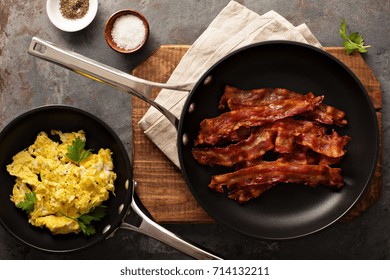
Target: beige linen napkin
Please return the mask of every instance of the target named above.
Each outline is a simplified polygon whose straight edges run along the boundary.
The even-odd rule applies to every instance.
[[[259,15],[240,4],[232,0],[218,15],[209,26],[193,44],[184,56],[170,77],[167,83],[180,83],[196,81],[205,71],[220,59],[229,53],[244,46],[254,43],[269,40],[285,40],[296,41],[313,45],[321,49],[321,45],[304,23],[297,27],[293,26],[290,22],[274,11]],[[155,109],[151,107],[139,122],[146,135],[155,143],[174,164],[180,168],[177,151],[176,142],[177,131],[169,121],[159,112]],[[163,89],[155,100],[179,118],[188,93],[186,92],[167,90]]]

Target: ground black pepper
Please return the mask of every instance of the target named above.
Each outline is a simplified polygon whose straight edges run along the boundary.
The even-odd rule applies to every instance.
[[[61,13],[65,18],[72,19],[78,19],[84,17],[87,12],[89,8],[89,0],[60,0],[60,9]]]

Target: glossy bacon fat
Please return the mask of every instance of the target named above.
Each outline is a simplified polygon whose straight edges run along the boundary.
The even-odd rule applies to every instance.
[[[274,101],[298,98],[302,98],[302,95],[296,92],[281,88],[268,88],[248,90],[243,90],[233,87],[227,85],[225,88],[225,92],[220,101],[219,105],[219,109],[222,110],[229,108],[231,110],[235,110],[247,107],[255,107],[274,103]],[[315,109],[300,113],[304,116],[309,119],[325,124],[330,125],[334,124],[340,126],[345,126],[347,123],[344,112],[334,107],[321,103]],[[309,96],[313,97],[313,93],[308,93]]]
[[[214,176],[209,186],[213,190],[220,192],[228,191],[228,197],[242,203],[259,196],[270,188],[280,183],[298,183],[313,187],[320,185],[336,188],[340,188],[344,185],[340,168],[329,167],[339,162],[345,154],[345,147],[350,140],[350,136],[342,136],[328,126],[330,125],[343,126],[347,124],[344,112],[334,107],[322,103],[324,96],[316,96],[312,93],[302,94],[285,89],[278,88],[274,89],[269,88],[249,90],[243,90],[226,85],[225,92],[220,101],[219,108],[223,112],[217,117],[203,120],[200,125],[199,133],[192,152],[199,164],[212,166],[220,165],[234,168],[234,172]]]
[[[256,165],[230,173],[213,176],[212,180],[209,186],[212,189],[219,192],[224,192],[223,186],[227,186],[229,192],[229,197],[235,199],[240,203],[245,202],[254,197],[256,190],[259,194],[278,183],[295,183],[304,184],[311,187],[315,187],[319,185],[323,185],[331,187],[340,188],[343,184],[343,179],[341,175],[341,169],[337,168],[331,168],[326,165],[312,165],[277,161],[273,162],[267,162],[265,161]]]
[[[241,127],[245,128],[256,127],[305,112],[310,111],[317,107],[322,102],[323,96],[317,97],[313,95],[307,95],[297,98],[276,100],[275,102],[269,104],[242,108],[224,113],[214,118],[203,120],[200,124],[200,131],[197,140],[196,145],[205,145],[203,144],[214,145],[229,141],[235,141],[240,138],[237,132]]]

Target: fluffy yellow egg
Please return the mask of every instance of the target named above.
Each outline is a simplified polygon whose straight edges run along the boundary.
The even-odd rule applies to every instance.
[[[65,133],[52,129],[51,134],[60,136],[60,142],[53,141],[45,132],[40,132],[33,144],[13,157],[13,162],[7,166],[7,171],[16,178],[11,197],[12,201],[17,205],[26,199],[26,193],[34,192],[36,197],[33,211],[29,212],[29,223],[35,226],[48,228],[54,234],[80,233],[80,227],[76,219],[81,215],[89,212],[92,208],[100,205],[109,198],[110,193],[114,193],[114,182],[117,176],[113,169],[112,152],[108,149],[101,149],[96,153],[91,154],[77,164],[66,156],[68,146],[72,145],[74,139],[78,138],[85,142],[86,138],[84,131]]]

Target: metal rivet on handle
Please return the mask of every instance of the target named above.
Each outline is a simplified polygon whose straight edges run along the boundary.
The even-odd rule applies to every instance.
[[[129,186],[129,180],[126,180],[125,185],[125,189],[128,190]]]
[[[118,214],[122,214],[120,213],[122,212],[124,208],[124,204],[121,204],[118,208]]]
[[[106,225],[103,230],[102,233],[105,234],[111,227],[111,225]]]
[[[187,145],[189,141],[188,136],[185,132],[182,137],[182,141],[183,145]]]
[[[193,113],[194,112],[196,108],[196,104],[195,103],[191,103],[188,110],[189,113]]]
[[[212,82],[213,78],[212,76],[207,76],[204,81],[203,83],[204,85],[208,85]]]

